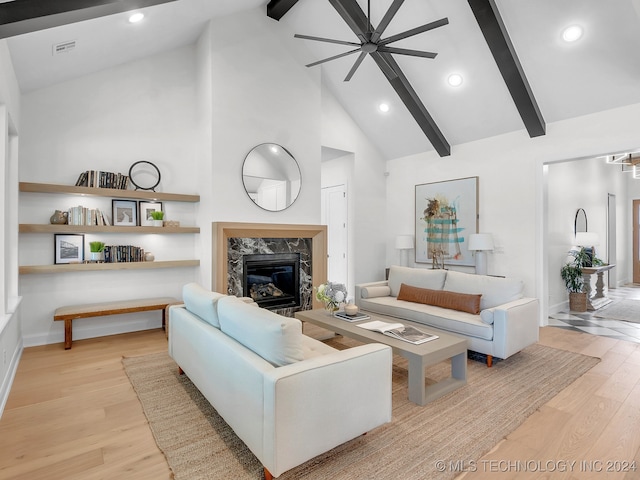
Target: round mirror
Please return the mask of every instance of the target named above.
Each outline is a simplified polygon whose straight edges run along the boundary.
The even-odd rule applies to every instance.
[[[581,208],[579,208],[576,213],[574,224],[574,235],[580,232],[587,232],[587,218],[585,210]]]
[[[257,205],[266,210],[273,211],[280,211],[286,209],[295,201],[299,194],[301,186],[301,173],[297,162],[290,152],[280,145],[269,143],[264,143],[253,148],[245,158],[242,171],[244,187],[248,195]]]

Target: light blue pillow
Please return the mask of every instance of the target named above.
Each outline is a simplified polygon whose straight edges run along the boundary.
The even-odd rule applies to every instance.
[[[217,301],[221,298],[226,297],[226,295],[210,291],[195,283],[189,283],[183,287],[183,301],[188,311],[196,315],[216,328],[220,328],[220,324],[217,309]]]
[[[256,307],[238,300],[234,297],[228,297],[218,301],[218,311],[221,331],[275,366],[281,366],[304,360],[302,325],[300,321],[296,319],[279,315],[265,309]]]

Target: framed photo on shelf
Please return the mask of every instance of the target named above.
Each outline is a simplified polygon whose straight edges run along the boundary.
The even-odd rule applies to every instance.
[[[112,210],[113,226],[138,226],[138,221],[137,202],[128,200],[114,200],[112,202]]]
[[[84,234],[54,234],[54,264],[59,264],[84,263]]]
[[[472,254],[468,249],[468,241],[469,235],[478,231],[478,176],[459,179],[415,185],[415,263],[432,263],[434,268],[444,268],[444,264],[453,265],[474,265],[474,260]]]
[[[162,202],[149,202],[142,201],[138,202],[139,207],[140,226],[153,226],[153,218],[151,217],[151,213],[157,211],[163,211]]]

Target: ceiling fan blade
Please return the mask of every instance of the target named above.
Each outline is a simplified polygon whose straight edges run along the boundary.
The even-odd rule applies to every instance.
[[[382,53],[378,51],[371,53],[371,55],[374,59],[389,81],[396,79],[398,75],[394,69],[384,57]]]
[[[354,64],[348,73],[344,80],[346,82],[350,81],[355,72],[362,62],[367,55],[367,53],[365,52],[361,52]]]
[[[325,38],[305,35],[299,34],[295,34],[294,37],[302,39],[318,41],[343,45],[356,46],[362,45],[358,43],[339,40]]]
[[[400,48],[384,46],[379,46],[377,51],[381,52],[411,56],[413,56],[432,59],[436,57],[437,53],[421,51],[409,49]]]
[[[340,54],[309,64],[306,65],[306,67],[312,67],[329,61],[344,57],[362,50],[359,48],[353,50]]]
[[[378,45],[386,45],[390,43],[395,42],[427,31],[449,24],[448,18],[445,18],[435,21],[393,36],[389,37],[378,42]]]
[[[375,43],[379,40],[386,29],[397,12],[404,2],[404,0],[394,0],[392,4],[389,8],[378,26],[375,30],[371,38],[371,42]]]
[[[367,42],[369,38],[368,31],[368,19],[356,0],[328,0],[329,2],[335,9],[362,43]]]

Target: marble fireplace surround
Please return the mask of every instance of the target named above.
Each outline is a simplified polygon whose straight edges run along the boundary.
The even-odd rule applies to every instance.
[[[212,222],[212,290],[222,293],[227,293],[229,266],[229,239],[288,239],[292,240],[299,239],[309,239],[311,243],[311,277],[312,285],[316,286],[327,281],[327,227],[323,225],[284,224],[247,223],[233,222]],[[322,304],[313,297],[313,308],[322,308]]]

